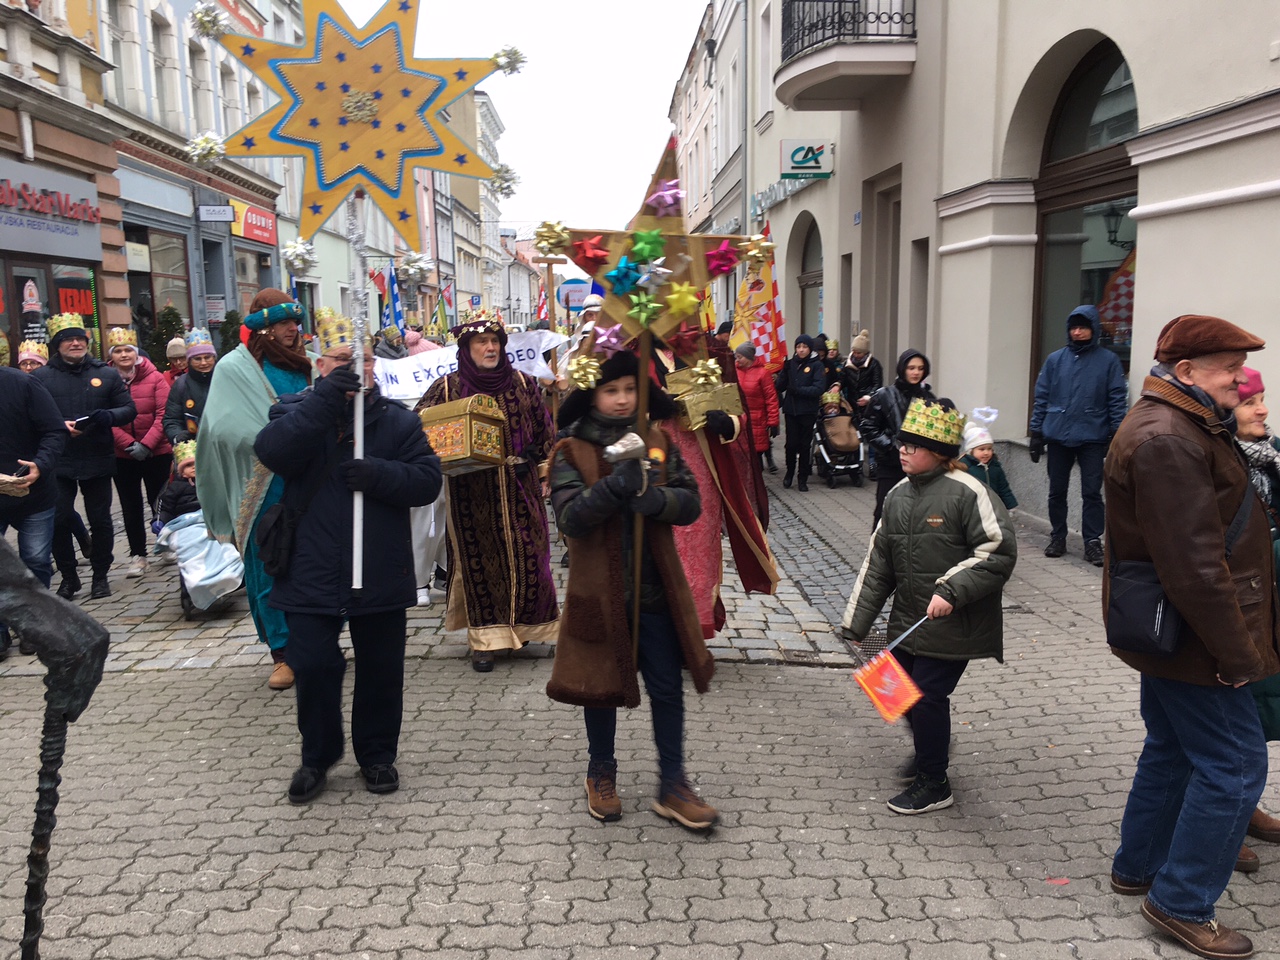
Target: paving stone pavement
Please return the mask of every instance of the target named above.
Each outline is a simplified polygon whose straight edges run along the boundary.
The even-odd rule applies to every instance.
[[[921,817],[896,817],[883,804],[899,788],[893,773],[908,751],[905,729],[883,724],[849,678],[848,656],[831,636],[869,535],[872,492],[849,488],[783,491],[772,476],[774,548],[787,575],[777,597],[746,599],[727,589],[731,631],[716,651],[722,660],[711,694],[688,698],[688,767],[699,788],[722,811],[723,825],[706,837],[666,824],[648,810],[656,766],[645,707],[622,715],[618,741],[624,819],[608,826],[589,820],[581,791],[585,756],[579,711],[546,700],[550,661],[534,654],[515,656],[484,677],[468,669],[460,638],[440,633],[438,606],[413,611],[398,794],[377,798],[365,792],[350,755],[332,771],[329,789],[309,808],[290,807],[283,795],[298,755],[291,696],[265,690],[266,659],[238,599],[226,616],[183,623],[169,567],[135,581],[115,580],[117,597],[87,606],[109,624],[115,638],[111,671],[69,738],[42,953],[48,959],[310,957],[572,960],[620,958],[696,960],[1154,958],[1190,955],[1150,931],[1133,900],[1112,895],[1105,881],[1141,733],[1135,676],[1107,654],[1098,621],[1099,572],[1074,558],[1048,562],[1035,524],[1020,527],[1022,558],[1006,593],[1006,664],[974,664],[955,694],[954,808]],[[0,807],[0,939],[15,958],[38,758],[42,687],[30,659],[15,655],[4,664],[0,764],[10,771],[7,803]],[[1261,956],[1278,955],[1280,849],[1260,844],[1261,872],[1234,878],[1219,907],[1221,920],[1250,934]],[[1280,789],[1272,785],[1264,802],[1280,810]]]

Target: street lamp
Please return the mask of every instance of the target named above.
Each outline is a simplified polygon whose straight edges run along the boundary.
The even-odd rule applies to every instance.
[[[1134,241],[1119,240],[1118,236],[1120,228],[1125,218],[1126,214],[1117,208],[1115,204],[1111,204],[1103,215],[1104,222],[1107,234],[1107,241],[1111,245],[1127,251],[1132,250],[1135,245]]]

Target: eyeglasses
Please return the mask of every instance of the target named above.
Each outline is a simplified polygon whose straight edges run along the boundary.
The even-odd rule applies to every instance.
[[[916,453],[922,448],[917,445],[903,443],[900,447],[900,452],[908,456],[914,455]]]

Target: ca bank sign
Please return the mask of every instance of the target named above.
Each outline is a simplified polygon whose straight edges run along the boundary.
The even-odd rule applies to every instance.
[[[826,179],[831,177],[834,170],[834,143],[808,140],[784,140],[780,141],[781,180],[808,179]]]

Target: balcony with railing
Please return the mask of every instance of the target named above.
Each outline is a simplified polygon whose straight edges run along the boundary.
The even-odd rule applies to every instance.
[[[776,97],[794,110],[858,110],[861,100],[895,77],[909,76],[916,60],[916,0],[782,0],[782,63],[774,77]]]

